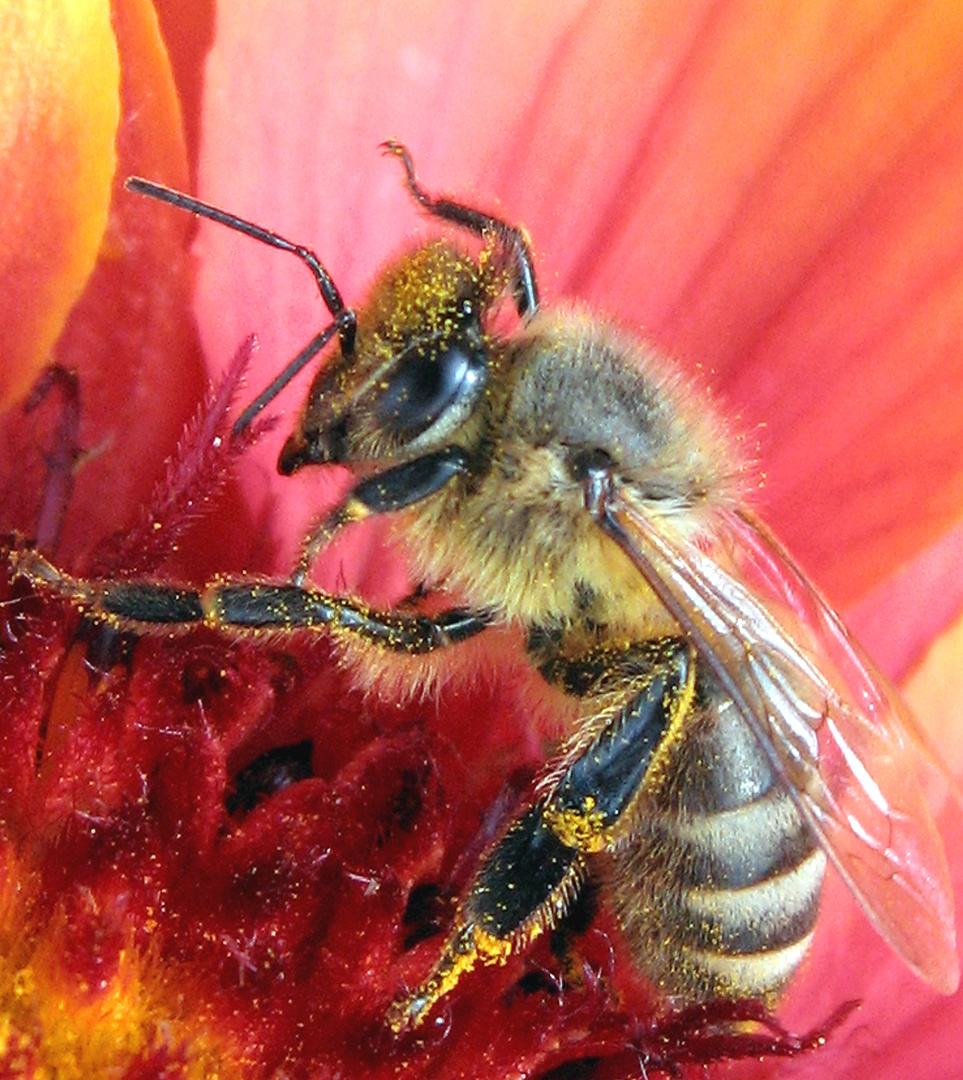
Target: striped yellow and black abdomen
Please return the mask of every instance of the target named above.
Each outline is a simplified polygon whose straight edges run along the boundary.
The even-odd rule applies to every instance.
[[[827,858],[774,773],[759,743],[729,701],[716,702],[693,717],[656,774],[645,778],[649,797],[631,842],[613,854],[612,885],[617,912],[642,971],[670,995],[679,995],[688,1003],[708,999],[774,998],[792,975],[810,945]]]

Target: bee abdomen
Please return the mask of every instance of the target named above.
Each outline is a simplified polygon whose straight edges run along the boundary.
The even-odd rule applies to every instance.
[[[681,995],[686,1001],[774,997],[785,985],[803,957],[811,941],[827,859],[788,793],[773,777],[762,750],[731,711],[723,709],[691,728],[677,759],[667,771],[672,780],[653,783],[653,812],[643,817],[635,843],[617,855],[614,888],[618,914],[643,970],[668,993]]]
[[[689,981],[716,997],[767,997],[781,990],[801,960],[811,941],[827,859],[800,820],[790,797],[776,789],[762,799],[737,810],[726,811],[697,823],[676,822],[681,851],[690,853],[682,857],[675,925]]]
[[[800,963],[811,942],[825,865],[825,855],[816,849],[804,865],[794,871],[747,890],[715,893],[703,889],[689,895],[685,908],[695,932],[680,939],[685,954],[682,968],[692,988],[713,997],[768,998],[782,989]]]

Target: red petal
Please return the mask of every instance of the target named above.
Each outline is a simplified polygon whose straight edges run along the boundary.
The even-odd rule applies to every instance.
[[[71,311],[51,358],[80,375],[80,448],[94,452],[96,467],[82,461],[76,472],[76,489],[69,504],[60,556],[67,563],[110,531],[129,525],[135,512],[145,504],[202,393],[205,381],[191,309],[193,266],[186,249],[194,224],[186,214],[155,214],[150,203],[122,188],[127,176],[138,173],[183,189],[189,180],[177,95],[154,12],[148,0],[118,0],[113,11],[113,26],[121,56],[120,125],[116,133],[117,158],[107,230],[86,289]],[[7,424],[4,475],[11,477],[5,496],[9,521],[30,534],[36,520],[35,501],[43,483],[28,466],[38,462],[48,438],[40,434],[31,423]],[[40,425],[52,423],[58,407],[52,403],[40,411]],[[84,109],[73,103],[70,114],[83,115]]]
[[[201,107],[205,60],[214,37],[214,0],[158,0],[154,3],[162,35],[170,61],[181,107],[186,142],[193,175],[196,169],[200,136]]]

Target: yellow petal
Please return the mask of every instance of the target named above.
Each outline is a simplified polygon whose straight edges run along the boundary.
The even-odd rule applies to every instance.
[[[921,721],[929,737],[938,749],[942,762],[958,778],[963,776],[963,615],[931,645],[923,660],[904,686],[905,697]]]

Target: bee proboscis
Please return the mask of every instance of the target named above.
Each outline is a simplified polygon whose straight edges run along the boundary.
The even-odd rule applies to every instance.
[[[457,201],[430,196],[419,184],[406,148],[392,141],[385,148],[402,161],[412,196],[431,217],[473,235],[477,251],[468,253],[445,239],[428,240],[387,267],[358,312],[346,307],[324,265],[307,249],[197,201],[140,180],[131,186],[297,254],[310,267],[333,319],[237,421],[242,428],[310,358],[337,336],[338,350],[317,375],[278,465],[286,475],[310,464],[346,464],[358,477],[352,490],[306,539],[300,566],[289,583],[219,579],[204,589],[72,579],[32,550],[14,551],[15,571],[71,597],[96,617],[145,630],[206,622],[226,632],[322,631],[335,637],[365,683],[421,690],[468,640],[510,629],[520,635],[537,687],[535,706],[564,731],[559,752],[527,803],[482,858],[432,970],[389,1008],[394,1030],[417,1026],[476,964],[501,962],[559,921],[589,874],[602,879],[640,971],[681,1002],[775,998],[795,971],[811,940],[827,859],[835,866],[879,931],[918,975],[946,994],[959,984],[952,897],[944,850],[907,761],[913,723],[902,702],[783,549],[744,505],[744,476],[720,423],[653,347],[627,337],[582,309],[542,309],[525,232]],[[441,613],[381,612],[304,585],[311,562],[336,532],[374,514],[391,514],[408,543],[413,573],[427,591],[455,598]],[[495,317],[508,301],[521,324],[509,334]]]

